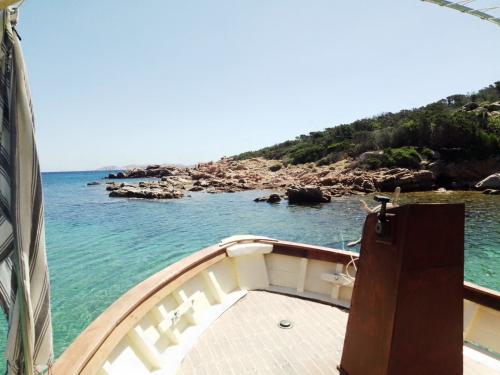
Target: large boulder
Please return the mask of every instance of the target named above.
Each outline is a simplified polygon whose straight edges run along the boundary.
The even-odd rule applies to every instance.
[[[500,173],[496,173],[487,177],[479,182],[475,185],[475,188],[480,190],[491,189],[500,189]]]
[[[274,164],[269,167],[269,169],[271,172],[275,172],[281,169],[282,168],[282,164],[278,163],[276,164]]]
[[[496,111],[500,111],[500,101],[496,101],[498,102],[491,103],[485,106],[490,112]]]
[[[133,178],[143,178],[147,176],[147,174],[145,170],[137,168],[133,169],[129,172],[128,177]]]
[[[361,185],[361,191],[367,192],[368,193],[376,191],[376,189],[374,183],[370,180],[367,179],[363,181]]]
[[[174,174],[175,173],[171,170],[166,168],[159,168],[157,169],[149,169],[145,171],[145,176],[148,177],[155,177],[160,178],[164,177],[173,176]]]
[[[194,171],[191,173],[191,177],[193,180],[210,179],[214,177],[210,174],[203,172]]]
[[[177,172],[176,172],[170,168],[161,168],[157,170],[157,177],[161,177],[172,176],[176,175]]]
[[[468,189],[473,187],[479,181],[490,175],[500,172],[500,157],[484,159],[482,160],[465,160],[457,162],[450,162],[446,163],[441,161],[434,162],[428,166],[428,169],[432,170],[437,177],[440,185],[453,189],[459,188]]]
[[[358,158],[359,161],[364,161],[368,159],[376,158],[377,159],[381,159],[383,156],[383,151],[368,151],[359,155]]]
[[[114,182],[110,182],[106,183],[106,190],[109,191],[116,190],[121,188],[127,185],[124,183],[117,183],[113,181]],[[128,184],[127,186],[129,186]]]
[[[384,192],[393,191],[396,187],[400,187],[404,191],[421,191],[432,190],[435,184],[436,179],[434,173],[428,170],[412,171],[405,169],[401,169],[399,170],[391,170],[382,176],[377,181],[377,186],[379,190]]]
[[[331,186],[335,185],[337,181],[333,177],[329,176],[326,176],[319,179],[319,184],[323,186]]]
[[[322,190],[318,187],[295,187],[287,189],[287,194],[289,203],[293,204],[312,203],[323,203],[330,202],[331,198],[330,194]]]
[[[140,171],[144,173],[144,176],[137,176],[140,177],[161,177],[160,174],[160,170],[158,169],[148,169],[146,170]]]
[[[126,185],[119,188],[110,192],[109,195],[111,197],[134,198],[151,199],[171,199],[180,198],[184,195],[182,192],[168,188],[166,188],[156,184],[144,184],[140,186],[138,185]]]

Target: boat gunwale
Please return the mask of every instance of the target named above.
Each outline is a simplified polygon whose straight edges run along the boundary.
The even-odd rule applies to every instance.
[[[203,249],[170,265],[131,288],[114,302],[94,320],[84,330],[69,346],[56,361],[51,370],[53,374],[80,374],[100,348],[117,327],[129,316],[135,312],[144,302],[181,276],[197,266],[205,263],[219,255],[225,254],[225,248],[214,245]]]
[[[319,246],[262,238],[243,238],[207,247],[192,254],[170,265],[131,288],[120,297],[94,320],[87,327],[71,344],[56,361],[51,370],[54,374],[82,373],[89,363],[105,342],[119,326],[143,304],[161,290],[189,271],[203,264],[220,255],[226,255],[226,249],[236,243],[249,241],[273,244],[275,249],[275,253],[290,255],[301,256],[312,259],[326,260],[346,264],[358,255],[356,253]]]
[[[467,300],[492,309],[495,310],[500,311],[500,292],[484,287],[478,285],[471,282],[464,281],[463,298]]]
[[[94,320],[87,327],[71,344],[56,361],[51,370],[53,374],[80,374],[95,366],[90,362],[99,350],[118,327],[130,316],[140,309],[140,307],[162,290],[190,271],[205,264],[208,268],[216,257],[220,257],[219,261],[227,257],[226,249],[236,243],[248,241],[273,244],[273,253],[297,257],[346,264],[357,258],[359,254],[337,249],[293,242],[276,240],[265,238],[242,238],[237,240],[210,246],[196,252],[170,265],[131,288],[120,297]],[[500,293],[490,289],[479,286],[469,282],[464,282],[464,299],[495,309],[500,311]]]

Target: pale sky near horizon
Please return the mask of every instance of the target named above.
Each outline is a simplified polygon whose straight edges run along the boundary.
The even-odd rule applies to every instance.
[[[26,0],[22,7],[19,27],[34,101],[40,161],[43,171],[89,170],[108,165],[163,163],[192,164],[263,147],[313,131],[385,112],[420,106],[452,94],[471,92],[500,80],[500,27],[473,17],[417,0],[368,1],[228,0],[205,1],[197,0],[178,1],[150,0],[144,2],[130,1]]]

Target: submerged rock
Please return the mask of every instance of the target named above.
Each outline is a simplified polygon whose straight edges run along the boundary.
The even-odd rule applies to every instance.
[[[254,199],[254,202],[260,202],[275,203],[279,203],[285,197],[283,197],[278,194],[275,193],[268,196],[258,197]]]
[[[95,181],[91,181],[93,182],[89,182],[88,181],[87,186],[94,186],[99,185],[102,183]]]
[[[254,199],[254,202],[266,202],[268,198],[269,197],[263,196],[265,197],[258,197]]]

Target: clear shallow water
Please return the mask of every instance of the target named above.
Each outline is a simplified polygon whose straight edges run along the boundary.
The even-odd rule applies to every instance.
[[[108,306],[129,288],[168,265],[195,251],[235,234],[256,234],[294,241],[340,248],[359,237],[365,215],[359,206],[359,197],[339,198],[330,203],[314,207],[289,206],[285,203],[274,205],[253,202],[254,198],[264,194],[258,191],[224,194],[192,193],[190,197],[179,200],[150,201],[109,198],[102,185],[87,187],[86,182],[100,180],[104,172],[75,172],[71,173],[47,173],[43,175],[45,202],[47,247],[52,291],[52,309],[55,353],[57,357],[81,331]],[[402,194],[402,202],[437,202],[458,201],[466,203],[465,279],[500,291],[500,196],[487,196],[474,192],[445,194],[425,193]],[[6,325],[3,321],[0,330],[0,348],[5,349]]]

